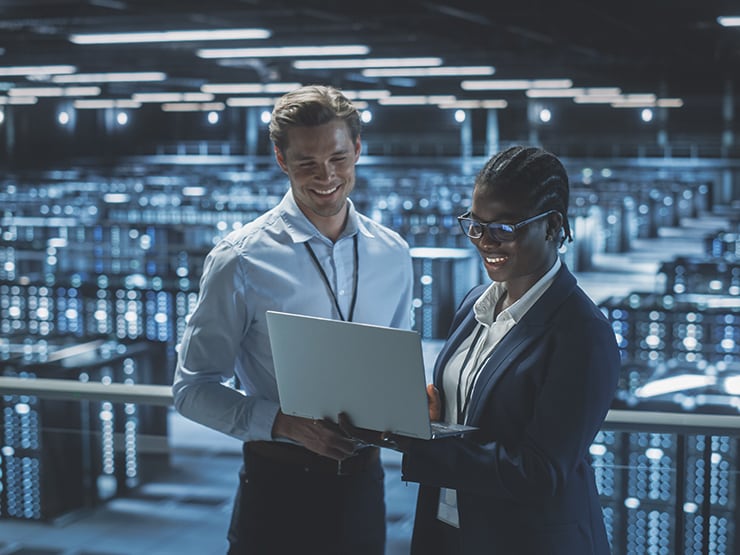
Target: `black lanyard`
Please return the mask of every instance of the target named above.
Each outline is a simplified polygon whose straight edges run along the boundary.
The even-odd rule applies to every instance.
[[[464,403],[462,397],[462,389],[463,373],[481,336],[484,329],[484,325],[478,324],[478,329],[474,338],[460,367],[456,393],[457,403],[457,424],[464,424],[466,412],[471,398],[474,384],[483,366],[481,366],[475,370],[472,379],[468,380],[469,384],[466,388]]]
[[[317,268],[319,271],[341,320],[350,322],[353,320],[358,288],[358,273],[359,275],[358,264],[359,260],[358,253],[358,234],[353,235],[353,251],[354,255],[353,278],[353,289],[349,315],[346,320],[341,309],[336,295],[322,266],[312,248],[307,241],[304,244]]]

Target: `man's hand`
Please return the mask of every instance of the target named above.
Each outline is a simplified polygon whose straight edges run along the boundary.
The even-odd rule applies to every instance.
[[[363,428],[355,427],[346,413],[340,413],[337,419],[340,429],[348,436],[353,438],[357,441],[370,445],[383,446],[384,433],[377,431]]]
[[[296,441],[311,451],[324,456],[340,461],[354,455],[358,446],[357,442],[345,434],[338,425],[328,420],[315,420],[288,415],[279,410],[274,423],[272,431],[273,438],[284,438]]]

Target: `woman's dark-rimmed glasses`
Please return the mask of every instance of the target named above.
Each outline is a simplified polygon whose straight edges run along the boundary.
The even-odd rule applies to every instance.
[[[514,224],[508,224],[492,222],[488,223],[481,222],[472,218],[470,210],[457,218],[463,232],[471,239],[480,239],[483,235],[484,231],[487,231],[488,235],[493,241],[500,242],[514,241],[517,231],[524,227],[557,211],[555,210],[549,210],[545,212]]]

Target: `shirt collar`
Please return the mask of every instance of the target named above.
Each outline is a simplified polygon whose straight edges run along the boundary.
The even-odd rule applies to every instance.
[[[292,189],[288,189],[277,207],[279,213],[292,240],[296,243],[305,242],[314,237],[326,239],[316,227],[305,215],[300,209],[295,201],[292,191]],[[352,236],[359,232],[371,238],[372,234],[360,219],[351,199],[347,199],[349,207],[347,222],[340,238]]]
[[[558,256],[552,267],[518,300],[499,314],[499,318],[512,318],[515,323],[519,321],[553,282],[556,275],[562,264]],[[507,291],[503,282],[493,282],[475,303],[473,308],[476,320],[487,327],[493,324],[495,307],[499,299]]]

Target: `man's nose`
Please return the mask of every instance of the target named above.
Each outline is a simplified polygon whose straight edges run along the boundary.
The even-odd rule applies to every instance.
[[[320,180],[325,181],[329,179],[333,176],[334,172],[334,165],[330,162],[323,164],[319,164],[317,167],[316,177]]]

